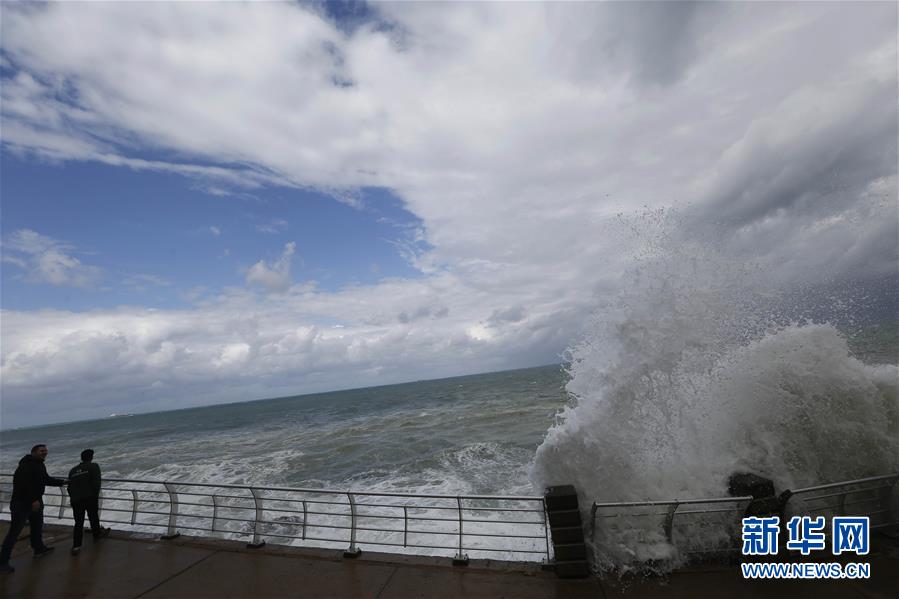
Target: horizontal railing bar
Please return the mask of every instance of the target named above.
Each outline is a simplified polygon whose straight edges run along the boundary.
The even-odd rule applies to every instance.
[[[427,494],[381,493],[294,488],[264,487],[247,487],[238,485],[171,482],[169,484],[188,487],[197,486],[212,488],[229,488],[265,490],[273,491],[345,495],[349,494],[362,497],[399,497],[455,500],[459,498],[466,500],[524,501],[543,502],[543,498],[528,496],[448,495]],[[421,506],[405,504],[376,504],[358,503],[357,506],[376,507],[390,507],[414,509],[424,509],[457,510],[457,506]],[[229,499],[253,500],[252,496],[226,495],[179,490],[178,495],[186,495]],[[349,505],[348,502],[331,502],[307,498],[297,499],[283,497],[262,497],[266,500],[299,503],[303,502],[339,505]],[[536,513],[542,513],[544,510],[520,508],[472,507],[463,507],[463,511],[516,511]],[[157,490],[153,489],[126,487],[107,487],[104,491],[129,493],[133,491],[163,495],[167,493],[164,489]],[[105,479],[114,482],[132,482],[163,485],[162,482],[126,479]],[[131,497],[111,497],[103,499],[113,500],[131,501]],[[168,502],[164,500],[158,500],[142,497],[140,502]],[[193,505],[206,506],[210,504],[201,504],[180,502],[181,505]],[[12,476],[9,474],[0,474],[0,476]]]
[[[409,516],[404,518],[403,514],[391,515],[357,514],[358,519],[368,518],[377,519],[410,520],[433,521],[445,521],[458,522],[458,519],[440,519],[417,516]],[[544,522],[528,521],[506,520],[495,520],[473,519],[467,518],[463,521],[468,522],[488,523],[500,525],[511,524],[530,525],[544,527]],[[269,511],[267,508],[263,511]],[[348,514],[343,517],[349,517]]]
[[[383,492],[370,492],[347,490],[279,487],[272,487],[249,485],[199,483],[172,481],[165,481],[169,484],[179,486],[194,487],[240,489],[253,489],[266,491],[295,492],[329,495],[345,495],[349,493],[361,497],[395,497],[428,498],[454,500],[458,497],[465,499],[499,500],[518,501],[543,501],[543,497],[531,496],[502,496],[480,495],[450,495]],[[107,478],[107,482],[131,482],[143,484],[165,484],[158,481],[152,481],[136,479],[127,479]]]
[[[837,510],[840,508],[840,504],[825,504],[827,505],[816,506],[807,508],[805,511],[813,512],[814,511]],[[860,503],[873,503],[866,501],[862,502],[847,503],[843,505],[856,505]]]
[[[854,514],[845,514],[850,517],[884,513],[888,513],[892,511],[891,509],[882,509],[884,510],[868,511],[864,511],[864,513]],[[817,512],[824,511],[830,509],[836,509],[835,506],[828,506],[824,507],[818,507],[806,510],[806,511],[811,512]]]
[[[477,532],[479,533],[463,533],[463,537],[491,537],[504,538],[537,539],[541,540],[545,540],[545,536],[541,535],[540,536],[528,535],[500,534],[486,533]]]
[[[684,515],[693,514],[721,513],[742,513],[744,509],[719,509],[717,510],[683,510],[685,511],[678,510],[675,514],[679,517]]]
[[[733,497],[706,499],[678,500],[656,501],[628,502],[594,502],[593,505],[596,509],[612,507],[637,507],[646,506],[669,505],[675,504],[684,505],[710,503],[724,503],[729,502],[736,503],[744,501],[748,502],[752,500],[752,496],[742,496],[740,497]]]
[[[543,554],[544,555],[546,554],[546,550],[535,550],[513,549],[496,548],[476,547],[466,547],[466,550],[470,552],[479,551],[483,551],[507,553]]]
[[[899,480],[899,473],[886,475],[839,482],[802,488],[793,490],[793,494],[805,493],[811,491],[820,490],[844,486],[877,481],[882,481],[894,479]]]
[[[394,497],[425,498],[455,500],[459,498],[466,500],[494,500],[543,502],[543,497],[534,496],[472,495],[421,494],[413,493],[381,492],[371,492],[347,490],[277,487],[246,485],[183,482],[177,481],[156,481],[136,479],[105,478],[105,482],[162,485],[166,484],[188,487],[218,488],[272,491],[344,496],[350,494],[360,497]],[[13,477],[8,473],[0,473],[0,476]],[[178,490],[179,494],[187,494],[191,492]],[[164,493],[164,490],[156,491],[146,490],[150,492],[157,492]]]
[[[889,484],[884,486],[867,488],[863,489],[856,489],[840,491],[835,493],[831,493],[809,497],[805,497],[801,494],[793,494],[798,496],[804,501],[812,501],[829,498],[846,496],[858,493],[863,493],[875,491],[882,489],[889,488]]]
[[[596,514],[596,518],[628,518],[632,517],[655,516],[666,516],[669,514],[666,512],[640,512],[638,513],[623,513],[601,514]]]
[[[110,512],[133,513],[133,510],[128,509],[114,508],[104,506],[103,511],[106,512]],[[141,511],[140,511],[136,512],[139,514],[154,515],[169,516],[168,512]]]
[[[393,504],[376,504],[356,503],[357,508],[365,507],[374,508],[394,508],[401,509],[406,508],[410,510],[451,510],[458,513],[458,506],[424,506]],[[500,507],[490,508],[480,508],[463,506],[463,512],[476,511],[516,512],[521,512],[543,514],[545,510],[541,509],[507,508]],[[306,502],[310,504],[315,502]]]

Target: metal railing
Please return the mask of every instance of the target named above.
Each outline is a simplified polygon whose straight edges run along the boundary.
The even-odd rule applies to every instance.
[[[169,538],[180,533],[243,540],[255,545],[265,542],[316,547],[341,548],[353,553],[363,547],[369,550],[432,555],[445,555],[464,560],[473,557],[521,561],[547,561],[551,559],[550,540],[543,497],[448,495],[351,491],[105,478],[101,498],[101,520],[115,529],[162,533]],[[64,520],[72,516],[64,490],[48,487],[45,496],[45,519]],[[12,474],[0,474],[0,511],[5,510],[11,493]]]
[[[666,555],[666,549],[676,549],[679,553],[696,555],[738,551],[736,544],[740,527],[740,521],[752,498],[748,496],[702,499],[630,502],[594,502],[591,507],[590,522],[590,539],[593,544],[597,562],[619,562],[637,546],[655,546],[659,549],[653,559],[666,559],[671,557],[670,551]]]
[[[637,547],[657,546],[656,556],[670,557],[672,552],[665,556],[665,548],[689,556],[738,552],[742,519],[752,497],[727,497],[707,499],[631,502],[593,502],[591,509],[589,531],[597,562],[619,562]],[[899,473],[893,474],[808,487],[786,492],[787,502],[784,508],[784,517],[796,515],[855,516],[869,516],[872,530],[899,524]]]
[[[877,529],[899,524],[899,496],[895,496],[899,479],[899,473],[840,482],[793,490],[785,510],[791,515],[832,516],[869,516],[871,529]]]

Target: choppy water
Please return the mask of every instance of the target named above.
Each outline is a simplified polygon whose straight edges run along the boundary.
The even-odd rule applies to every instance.
[[[74,423],[2,432],[2,471],[11,472],[17,460],[36,442],[49,444],[48,470],[62,474],[77,462],[81,449],[92,447],[107,476],[229,483],[250,483],[280,486],[368,489],[446,493],[532,493],[527,471],[535,451],[567,398],[564,388],[567,377],[558,365],[439,380]]]

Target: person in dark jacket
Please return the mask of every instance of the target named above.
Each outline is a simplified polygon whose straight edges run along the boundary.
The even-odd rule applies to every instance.
[[[64,486],[67,480],[49,476],[44,463],[48,454],[47,445],[39,444],[33,447],[30,454],[23,457],[14,473],[13,484],[13,491],[10,503],[10,525],[0,551],[0,572],[13,572],[14,568],[9,563],[14,545],[26,522],[30,522],[30,541],[35,557],[41,557],[51,552],[54,548],[45,545],[42,538],[43,514],[43,502],[42,497],[46,485],[55,486]]]
[[[91,448],[81,452],[81,463],[70,470],[69,477],[68,489],[75,522],[73,534],[73,547],[71,551],[72,555],[78,555],[82,544],[85,512],[88,516],[95,541],[107,536],[110,532],[110,528],[101,528],[99,520],[99,500],[101,485],[101,474],[100,467],[93,462],[94,452]]]

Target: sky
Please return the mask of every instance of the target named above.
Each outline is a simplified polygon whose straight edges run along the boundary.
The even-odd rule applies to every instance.
[[[382,384],[559,362],[604,299],[619,290],[634,251],[614,231],[648,213],[675,212],[684,237],[714,229],[721,253],[762,264],[775,280],[893,289],[899,269],[899,212],[897,208],[897,5],[891,2],[599,3],[4,3],[0,3],[0,309],[0,427],[10,427]]]

